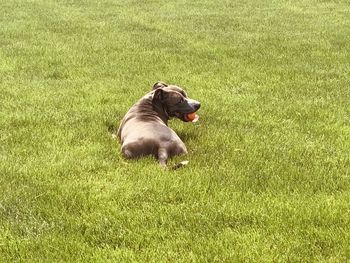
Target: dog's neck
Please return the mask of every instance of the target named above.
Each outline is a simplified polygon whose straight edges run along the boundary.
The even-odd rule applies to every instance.
[[[167,126],[168,124],[169,116],[166,110],[160,101],[155,100],[154,102],[153,100],[153,96],[148,94],[148,95],[144,96],[137,104],[139,106],[131,108],[131,112],[135,110],[135,113],[138,118],[151,120],[155,118],[160,118]]]
[[[166,109],[162,104],[160,101],[154,101],[156,102],[152,102],[153,108],[153,109],[166,125],[167,125],[168,120],[170,119],[169,114],[168,114]]]

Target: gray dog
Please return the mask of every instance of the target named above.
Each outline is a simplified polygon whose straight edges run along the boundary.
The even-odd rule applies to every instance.
[[[137,158],[146,155],[154,155],[158,159],[161,166],[165,167],[168,158],[172,156],[186,154],[187,150],[185,145],[175,132],[166,124],[171,117],[176,117],[186,122],[190,121],[194,122],[198,120],[198,115],[194,113],[201,107],[199,102],[188,98],[186,92],[178,86],[172,85],[168,85],[162,82],[158,82],[154,84],[152,91],[147,94],[131,107],[124,117],[120,125],[117,135],[121,142],[121,151],[125,158]],[[189,114],[196,117],[192,119],[188,118]]]

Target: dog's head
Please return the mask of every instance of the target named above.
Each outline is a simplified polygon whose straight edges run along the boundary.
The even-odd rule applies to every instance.
[[[153,102],[157,103],[161,103],[169,116],[170,117],[176,117],[180,119],[185,122],[189,121],[187,117],[188,114],[196,112],[200,107],[200,102],[190,99],[187,95],[185,91],[181,88],[175,85],[169,85],[163,82],[158,82],[153,85],[153,92],[154,90],[153,98]]]

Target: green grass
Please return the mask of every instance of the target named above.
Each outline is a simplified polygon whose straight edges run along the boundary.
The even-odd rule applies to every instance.
[[[350,258],[350,2],[306,0],[288,1],[251,0],[245,1],[188,0],[168,1],[103,0],[76,1],[13,0],[0,2],[0,262],[345,262]],[[149,90],[157,79],[183,86],[192,98],[201,101],[200,121],[194,125],[174,120],[169,124],[184,139],[189,151],[188,156],[171,159],[171,164],[187,158],[190,166],[174,172],[161,170],[153,157],[135,161],[124,161],[119,152],[120,145],[111,139],[108,127],[116,126],[132,104]]]

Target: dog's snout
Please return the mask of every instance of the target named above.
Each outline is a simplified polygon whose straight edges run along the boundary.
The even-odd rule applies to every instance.
[[[192,99],[192,103],[191,103],[194,110],[197,111],[200,107],[200,102],[193,100]]]
[[[201,105],[200,106],[200,102],[196,102],[198,103],[195,105],[196,110],[198,110],[199,109]]]

